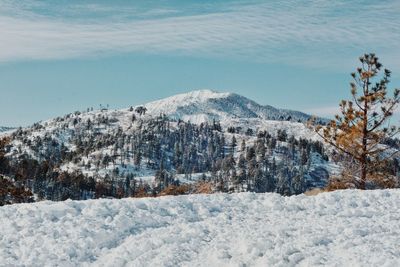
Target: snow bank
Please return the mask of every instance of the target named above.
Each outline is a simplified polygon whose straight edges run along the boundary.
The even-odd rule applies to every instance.
[[[379,191],[345,191],[321,194],[313,197],[304,196],[284,197],[274,194],[255,194],[249,193],[235,194],[197,195],[148,199],[102,200],[55,202],[13,205],[0,208],[0,265],[11,266],[199,266],[312,266],[320,265],[335,266],[400,266],[400,190]]]

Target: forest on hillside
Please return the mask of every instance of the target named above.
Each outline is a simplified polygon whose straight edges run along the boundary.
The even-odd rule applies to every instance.
[[[21,187],[32,193],[27,200],[32,201],[32,194],[36,195],[37,199],[62,200],[69,199],[85,199],[107,197],[157,196],[165,191],[174,192],[189,193],[206,184],[209,192],[276,192],[287,195],[302,193],[319,182],[313,176],[312,160],[322,162],[329,160],[321,143],[290,136],[283,130],[276,135],[272,135],[265,131],[255,133],[250,129],[240,129],[232,127],[226,130],[216,121],[199,125],[181,121],[173,121],[164,116],[144,120],[132,110],[132,125],[136,126],[130,131],[122,131],[117,125],[118,121],[105,115],[85,120],[80,119],[79,113],[71,114],[56,120],[62,126],[40,135],[33,136],[32,132],[39,130],[44,126],[38,123],[27,129],[19,129],[1,142],[0,167],[3,183],[12,181],[17,188]],[[153,171],[155,177],[153,182],[144,181],[136,175],[140,170]],[[79,167],[72,171],[61,170],[66,163]],[[3,197],[3,203],[8,201]],[[187,182],[182,183],[181,178]]]

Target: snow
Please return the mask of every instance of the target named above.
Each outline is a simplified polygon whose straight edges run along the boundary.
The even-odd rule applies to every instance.
[[[9,131],[13,129],[14,128],[8,127],[0,126],[0,132]]]
[[[303,122],[307,121],[312,116],[296,111],[278,109],[271,106],[263,106],[245,97],[232,93],[222,93],[209,90],[199,90],[173,96],[145,104],[144,105],[147,109],[147,113],[156,116],[164,114],[171,118],[178,120],[179,119],[197,124],[208,122],[212,122],[214,119],[220,121],[223,126],[246,126],[252,128],[252,123],[261,124],[265,121],[278,120],[285,120],[289,117],[294,121],[299,120]]]
[[[195,104],[203,104],[211,99],[224,98],[228,97],[232,93],[220,93],[207,89],[202,90],[198,90],[176,95],[170,97],[155,101],[145,104],[148,112],[156,116],[162,113],[167,115],[183,106],[187,106]]]
[[[1,127],[0,125],[0,138],[10,135],[11,133],[15,131],[15,129],[13,128],[5,127]]]
[[[10,205],[0,208],[0,265],[7,266],[319,266],[400,266],[400,229],[398,225],[400,218],[400,190],[362,191],[348,190],[309,196],[282,197],[276,194],[254,194],[250,193],[202,195],[138,199],[73,201]]]

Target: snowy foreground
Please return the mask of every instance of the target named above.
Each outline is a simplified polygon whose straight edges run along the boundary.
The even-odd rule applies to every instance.
[[[282,197],[276,194],[234,194],[198,195],[142,199],[71,201],[13,205],[0,208],[0,266],[215,266],[316,266],[320,265],[335,266],[400,266],[400,190],[380,191],[345,191],[309,196]]]

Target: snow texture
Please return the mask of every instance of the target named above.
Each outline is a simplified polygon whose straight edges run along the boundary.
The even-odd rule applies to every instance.
[[[282,197],[276,194],[255,194],[249,193],[233,194],[197,195],[140,199],[72,201],[13,205],[0,208],[0,265],[7,266],[282,266],[400,266],[400,227],[400,190],[364,191],[354,191],[348,190],[309,196]]]

